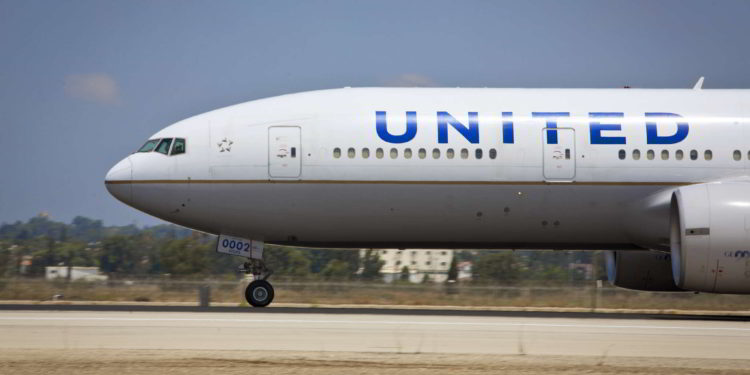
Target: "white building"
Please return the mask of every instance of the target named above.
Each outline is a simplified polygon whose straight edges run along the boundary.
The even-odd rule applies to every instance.
[[[109,278],[105,275],[100,275],[98,267],[70,267],[71,275],[70,280],[74,281],[78,280],[93,281],[107,280]],[[57,278],[67,279],[68,275],[68,266],[49,266],[45,268],[45,278],[48,280],[59,279]]]
[[[458,272],[457,277],[459,281],[466,280],[471,280],[473,276],[473,263],[469,261],[464,261],[457,264]]]
[[[440,283],[447,281],[449,268],[454,254],[454,250],[416,249],[372,249],[384,263],[381,270],[385,282],[391,282],[401,278],[403,268],[408,266],[409,274],[409,282],[416,283],[422,282],[426,276],[429,281]],[[361,249],[361,256],[363,256],[366,250]]]

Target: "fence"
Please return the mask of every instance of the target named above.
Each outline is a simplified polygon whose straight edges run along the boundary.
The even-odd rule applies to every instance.
[[[609,286],[598,287],[593,283],[576,286],[523,286],[444,284],[393,284],[358,282],[347,282],[341,283],[279,281],[273,283],[276,293],[275,303],[412,305],[550,307],[658,309],[719,310],[750,310],[750,296],[709,294],[648,292],[633,291]],[[51,281],[40,279],[0,279],[0,300],[21,300],[44,301],[56,299],[68,301],[182,302],[193,303],[221,303],[244,304],[244,288],[247,281],[230,281],[208,280],[201,281],[152,279],[146,280],[114,280],[99,282],[82,282]]]

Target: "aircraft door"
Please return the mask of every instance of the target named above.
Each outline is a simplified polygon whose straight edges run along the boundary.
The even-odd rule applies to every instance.
[[[544,179],[547,181],[569,182],[574,180],[575,176],[575,162],[576,158],[575,147],[575,131],[571,128],[545,128],[543,131],[543,169]]]
[[[275,126],[269,128],[269,153],[268,157],[269,163],[269,174],[270,178],[298,178],[301,174],[301,132],[299,127],[293,126]]]

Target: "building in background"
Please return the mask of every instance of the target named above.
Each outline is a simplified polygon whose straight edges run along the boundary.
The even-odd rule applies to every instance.
[[[45,269],[45,277],[47,280],[62,279],[68,279],[68,270],[70,269],[71,274],[70,279],[72,281],[80,280],[89,281],[100,281],[109,279],[106,275],[100,275],[98,267],[77,267],[57,266],[47,266]]]
[[[472,280],[473,275],[472,271],[473,267],[473,263],[470,261],[462,261],[457,264],[458,272],[457,281],[468,281]]]
[[[405,250],[397,249],[380,249],[372,251],[378,255],[383,264],[380,272],[385,282],[392,282],[406,277],[411,283],[419,283],[425,281],[425,276],[429,282],[444,283],[448,278],[448,273],[454,253],[454,250],[416,249],[409,249]],[[365,249],[361,249],[361,256],[364,256]],[[409,273],[407,278],[405,271]]]

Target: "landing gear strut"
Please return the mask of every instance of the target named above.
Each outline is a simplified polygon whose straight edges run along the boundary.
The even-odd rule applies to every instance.
[[[259,252],[253,252],[252,257],[249,261],[244,263],[240,268],[241,272],[253,275],[253,281],[247,287],[245,291],[245,297],[248,303],[254,307],[264,307],[270,304],[274,297],[274,290],[271,284],[266,280],[273,272],[267,268],[263,259],[262,250]]]
[[[272,274],[271,270],[267,268],[263,259],[264,244],[263,241],[253,240],[221,234],[218,239],[216,250],[221,253],[244,257],[249,260],[239,267],[240,272],[253,275],[253,280],[247,287],[245,291],[245,297],[248,303],[255,307],[264,307],[270,304],[274,297],[274,291],[272,286],[266,279]]]

